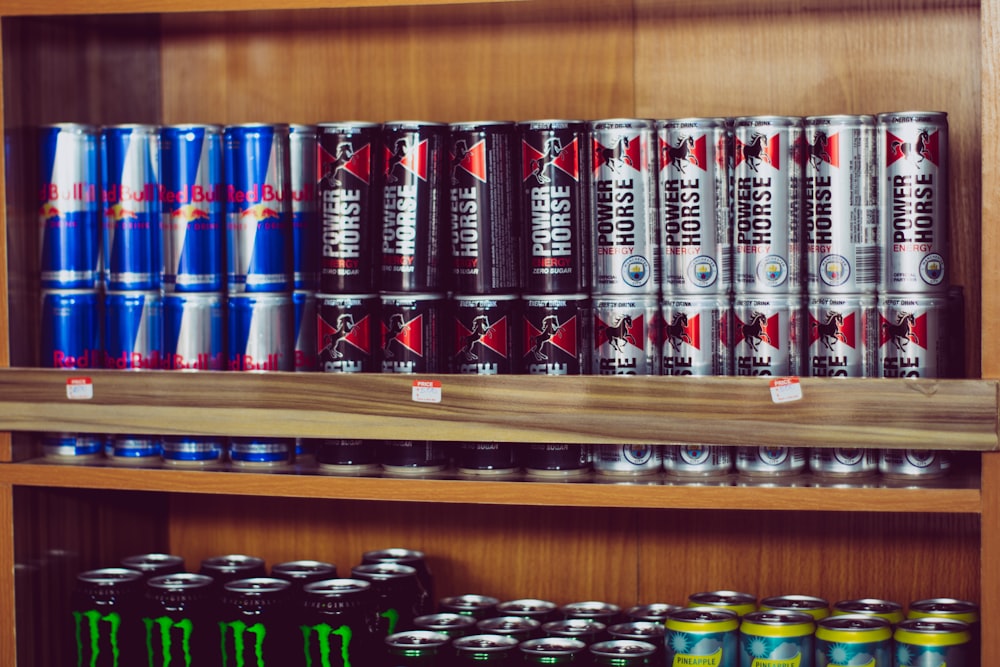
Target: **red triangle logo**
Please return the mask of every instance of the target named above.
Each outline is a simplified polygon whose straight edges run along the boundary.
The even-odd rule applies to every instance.
[[[925,314],[915,317],[910,313],[898,312],[895,324],[879,314],[880,347],[888,343],[892,344],[895,348],[901,352],[905,351],[911,343],[927,350],[927,315]]]
[[[526,142],[522,140],[522,180],[535,176],[539,183],[545,183],[551,179],[544,173],[550,166],[558,169],[577,181],[579,180],[579,141],[575,138],[564,148],[557,139],[548,139],[544,147],[545,152],[540,151]]]
[[[600,317],[595,314],[595,350],[606,344],[616,349],[623,350],[625,345],[631,345],[643,351],[645,342],[644,321],[644,316],[640,315],[634,319],[629,316],[624,316],[611,325],[605,323]]]
[[[486,154],[485,140],[481,140],[475,144],[470,148],[466,149],[464,141],[458,140],[453,147],[454,152],[451,156],[454,164],[468,173],[480,181],[485,183],[487,181]]]
[[[749,343],[754,349],[761,343],[766,343],[776,349],[780,349],[780,321],[777,313],[768,318],[762,313],[754,312],[748,323],[744,323],[739,316],[734,316],[735,321],[733,346],[738,345],[745,340],[754,342]]]
[[[355,151],[350,141],[339,144],[336,150],[337,155],[332,155],[322,146],[318,146],[318,173],[320,178],[337,179],[341,171],[349,173],[366,184],[370,184],[370,144],[366,144]]]
[[[555,315],[548,315],[543,318],[539,329],[525,317],[523,345],[524,356],[533,355],[537,360],[541,361],[549,358],[546,346],[550,345],[557,348],[573,358],[577,356],[577,321],[575,315],[561,325]]]
[[[624,166],[628,166],[637,171],[642,172],[643,156],[643,148],[641,138],[637,136],[631,139],[622,136],[612,147],[605,147],[595,138],[593,142],[593,167],[595,172],[605,165],[614,172],[621,172]]]
[[[507,320],[506,316],[490,325],[485,314],[474,318],[471,329],[455,318],[455,355],[471,361],[478,358],[476,351],[477,344],[486,347],[506,359],[508,355],[508,345]]]
[[[403,316],[399,313],[391,314],[387,325],[384,320],[381,324],[382,340],[384,341],[383,349],[388,349],[394,340],[407,350],[418,356],[423,356],[423,326],[422,315],[418,315],[408,321],[403,321]]]
[[[852,349],[856,349],[856,336],[855,313],[850,313],[845,316],[835,311],[826,311],[825,321],[821,321],[809,314],[809,327],[808,344],[811,346],[819,340],[829,351],[840,341]]]
[[[340,316],[333,327],[323,319],[318,317],[318,342],[320,347],[319,353],[329,350],[336,357],[343,353],[342,344],[347,344],[359,350],[365,354],[370,354],[371,350],[370,325],[369,316],[365,316],[358,322],[354,324],[352,315],[346,314]]]
[[[428,170],[428,141],[424,140],[413,146],[405,138],[399,138],[391,149],[388,145],[384,147],[385,167],[385,174],[388,180],[392,175],[397,166],[413,174],[421,180],[426,181]]]
[[[664,341],[676,351],[680,351],[682,344],[686,344],[700,351],[700,314],[695,314],[690,320],[685,313],[675,313],[669,322],[664,322]]]
[[[659,142],[660,148],[660,157],[661,165],[669,165],[683,172],[689,164],[699,168],[703,171],[707,171],[707,140],[705,134],[699,137],[683,136],[677,138],[676,145],[672,145],[661,138]]]
[[[739,138],[735,138],[735,166],[745,161],[754,171],[763,163],[768,164],[776,170],[780,170],[780,135],[775,135],[769,138],[759,133],[754,133],[751,143],[745,144]]]
[[[925,161],[929,161],[939,167],[939,132],[930,132],[921,129],[915,142],[907,142],[890,132],[886,132],[886,167],[901,159],[906,159],[914,164],[919,165]]]

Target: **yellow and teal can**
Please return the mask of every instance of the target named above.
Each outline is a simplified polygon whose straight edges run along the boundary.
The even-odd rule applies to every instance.
[[[815,622],[830,615],[829,603],[825,598],[805,595],[789,594],[764,598],[759,605],[760,610],[781,610],[802,612],[811,616]]]
[[[969,625],[962,620],[927,618],[907,619],[898,624],[893,635],[895,647],[895,667],[939,667],[945,665],[949,667],[969,667],[970,661],[971,635]]]
[[[666,630],[665,647],[667,667],[739,667],[739,618],[735,612],[724,608],[708,607],[690,607],[671,613],[666,620]]]
[[[740,627],[740,667],[812,667],[814,654],[814,635],[816,627],[813,617],[805,612],[781,610],[767,610],[748,613],[742,619]]]
[[[881,617],[858,614],[844,614],[831,616],[818,621],[815,637],[815,667],[893,667],[892,642],[892,628],[889,621]]]

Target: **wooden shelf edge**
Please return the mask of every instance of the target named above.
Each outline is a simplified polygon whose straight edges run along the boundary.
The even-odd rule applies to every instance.
[[[669,444],[678,443],[767,446],[913,448],[989,451],[998,449],[998,380],[882,380],[801,378],[802,400],[775,404],[767,378],[738,378],[469,376],[339,375],[316,373],[194,373],[36,370],[0,368],[0,431],[51,431],[152,434],[469,441]],[[441,382],[440,403],[414,402],[412,390],[416,379]],[[67,399],[67,382],[77,377],[89,377],[94,397],[88,400]]]
[[[333,499],[532,506],[659,508],[667,509],[800,510],[864,512],[982,513],[981,494],[972,475],[953,476],[937,484],[895,488],[880,486],[876,477],[870,486],[787,486],[810,483],[806,477],[793,481],[759,480],[751,483],[730,477],[724,485],[714,486],[704,482],[682,483],[659,478],[654,482],[616,483],[610,482],[503,481],[445,478],[363,477],[234,471],[192,471],[153,468],[141,469],[106,466],[61,465],[42,462],[0,464],[0,484],[40,487]]]

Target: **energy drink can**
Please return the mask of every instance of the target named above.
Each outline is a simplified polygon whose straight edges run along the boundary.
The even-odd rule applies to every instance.
[[[803,134],[801,118],[777,116],[738,117],[735,122],[735,191],[734,288],[736,292],[773,295],[797,295],[802,290],[801,211],[803,175]]]
[[[491,122],[456,123],[450,126],[450,206],[451,256],[450,289],[459,294],[470,295],[503,294],[514,292],[520,288],[520,214],[516,193],[519,154],[517,150],[518,135],[514,122]]]
[[[878,469],[883,476],[891,479],[916,480],[936,479],[947,474],[951,467],[951,457],[949,452],[941,450],[897,449],[884,449],[880,451]]]
[[[802,356],[799,347],[803,338],[796,327],[801,321],[802,302],[798,297],[772,297],[739,295],[735,298],[733,312],[733,352],[734,374],[738,376],[785,376],[797,374],[798,364]]]
[[[224,288],[225,272],[223,261],[226,199],[223,169],[222,128],[214,125],[171,125],[160,128],[161,220],[163,256],[163,289],[168,292],[219,292]]]
[[[459,614],[474,617],[477,621],[493,616],[496,607],[501,601],[495,597],[478,594],[462,594],[443,598],[438,601],[439,611]]]
[[[531,375],[583,375],[587,368],[587,359],[590,347],[590,313],[589,300],[582,294],[555,296],[542,295],[522,297],[523,332],[521,337],[522,349],[520,372]]]
[[[376,372],[374,345],[378,324],[379,297],[374,294],[344,295],[318,294],[317,299],[317,325],[318,367],[320,371],[330,373]]]
[[[798,611],[778,610],[753,611],[743,617],[740,624],[741,648],[740,666],[751,667],[755,664],[811,664],[814,653],[814,641],[815,623],[812,616]]]
[[[971,637],[968,655],[968,664],[972,667],[980,665],[981,637],[980,609],[974,602],[949,598],[933,598],[910,602],[907,618],[937,618],[962,621],[968,624]]]
[[[899,667],[925,667],[945,665],[967,666],[971,664],[972,654],[971,632],[968,624],[962,621],[936,618],[905,619],[896,626],[893,636],[895,648],[895,664]]]
[[[862,115],[809,116],[805,121],[805,140],[808,159],[805,166],[804,211],[804,237],[808,291],[812,294],[873,294],[878,286],[881,249],[879,243],[878,176],[875,117]]]
[[[879,342],[879,364],[881,377],[932,378],[948,377],[948,340],[953,333],[946,318],[948,313],[946,296],[883,294],[878,298]]]
[[[894,626],[905,618],[903,607],[900,603],[894,601],[872,598],[841,600],[832,606],[833,616],[850,614],[872,616],[884,619]]]
[[[496,612],[503,615],[524,617],[533,619],[543,623],[556,620],[559,614],[559,607],[553,601],[529,598],[520,599],[501,602],[496,607]]]
[[[458,444],[455,455],[455,466],[459,472],[468,475],[506,475],[516,472],[520,466],[519,447],[511,443],[501,442],[464,442]]]
[[[522,242],[524,249],[523,292],[527,294],[560,295],[586,292],[590,287],[587,239],[587,176],[590,172],[589,136],[586,123],[572,120],[537,120],[519,123],[521,143],[521,174],[520,187]]]
[[[707,607],[693,607],[677,611],[667,616],[665,645],[667,665],[695,664],[712,664],[718,667],[739,667],[739,643],[738,632],[740,621],[736,613],[728,609]]]
[[[142,573],[131,569],[117,567],[85,571],[77,575],[70,599],[74,629],[76,664],[99,666],[143,663],[143,628],[140,610],[144,583]]]
[[[41,294],[41,336],[40,367],[45,368],[73,369],[102,368],[104,360],[102,326],[102,298],[96,290],[43,290]]]
[[[163,269],[160,224],[159,130],[154,125],[118,125],[104,127],[101,132],[104,220],[104,249],[107,265],[107,289],[112,290],[151,290],[160,288]]]
[[[683,445],[666,445],[663,449],[663,468],[668,475],[679,477],[711,477],[725,475],[732,470],[734,448],[730,447],[713,445],[685,444]]]
[[[188,436],[165,436],[162,441],[162,459],[165,464],[178,467],[202,467],[217,464],[223,460],[226,451],[224,439]]]
[[[105,297],[105,367],[110,369],[127,370],[158,370],[163,368],[163,299],[158,290],[143,292],[108,292]]]
[[[520,319],[520,302],[515,295],[498,295],[494,296],[454,296],[451,302],[451,324],[449,328],[449,348],[448,363],[450,372],[465,375],[493,375],[514,373],[519,358],[515,325]]]
[[[878,473],[878,450],[861,448],[811,448],[809,454],[809,469],[814,475],[844,478],[863,477]]]
[[[294,351],[294,310],[291,295],[278,293],[261,293],[257,294],[229,294],[228,299],[228,339],[229,371],[293,371],[295,358]]]
[[[291,216],[292,262],[293,284],[295,290],[316,291],[319,286],[319,248],[317,242],[320,237],[319,215],[317,195],[318,165],[317,128],[311,125],[293,124],[289,126],[289,177]]]
[[[271,566],[270,573],[272,577],[283,579],[292,583],[295,590],[301,592],[305,585],[317,581],[338,578],[337,565],[328,562],[313,560],[294,560],[275,564]]]
[[[381,294],[381,324],[379,342],[381,349],[381,373],[442,373],[443,367],[441,358],[440,325],[444,303],[443,294]]]
[[[590,446],[577,444],[540,444],[533,443],[524,446],[524,455],[523,464],[526,472],[530,475],[549,477],[577,477],[586,475],[591,469],[591,451]]]
[[[317,295],[313,292],[297,290],[292,295],[294,318],[294,336],[295,342],[294,355],[295,361],[294,368],[295,372],[310,372],[318,370],[317,325]]]
[[[880,206],[880,230],[885,260],[880,293],[942,293],[947,289],[948,227],[949,206],[948,135],[947,113],[913,111],[884,113],[877,116],[881,197]]]
[[[361,294],[373,292],[378,288],[378,272],[375,260],[376,243],[382,234],[378,206],[380,168],[381,128],[375,123],[347,123],[322,123],[318,124],[318,194],[321,220],[320,291],[327,294]]]
[[[824,296],[811,295],[808,300],[808,328],[805,359],[810,377],[877,377],[876,352],[878,348],[878,321],[875,296],[846,295]]]
[[[892,644],[892,625],[883,618],[855,614],[831,616],[818,621],[816,633],[816,667],[848,667],[852,665],[872,665],[876,667],[893,665]]]
[[[321,471],[339,474],[362,474],[374,472],[379,469],[378,450],[375,442],[356,439],[325,439],[320,441],[316,454],[317,463]]]
[[[660,345],[657,334],[658,306],[656,297],[601,297],[593,299],[594,323],[594,335],[591,371],[593,375],[658,375],[660,360]]]
[[[148,658],[142,663],[160,667],[181,664],[211,663],[217,659],[218,645],[218,627],[213,613],[215,589],[213,578],[206,575],[185,572],[158,576],[149,579],[146,586],[145,603],[142,614],[144,623],[151,628],[146,646]]]
[[[37,193],[38,223],[41,241],[40,275],[42,287],[48,289],[95,289],[98,285],[100,270],[100,252],[102,228],[101,195],[99,191],[101,176],[98,165],[99,146],[98,131],[94,126],[70,123],[42,126],[39,131],[40,169]]]
[[[453,640],[476,633],[476,619],[470,616],[446,612],[417,616],[413,622],[415,628],[419,630],[425,630],[443,634],[449,637]]]
[[[585,645],[590,645],[607,639],[607,625],[597,620],[586,618],[572,618],[548,622],[542,625],[542,629],[547,637],[578,641]]]
[[[538,637],[541,633],[541,623],[536,620],[519,616],[496,616],[478,621],[476,625],[478,632],[486,634],[495,634],[517,638],[521,642]]]
[[[295,443],[293,438],[241,438],[232,438],[230,446],[230,459],[233,465],[246,468],[261,468],[285,466],[294,462],[295,452]]]
[[[288,125],[246,124],[226,127],[224,131],[224,155],[227,184],[227,231],[226,235],[228,290],[231,294],[247,292],[290,292],[293,287],[293,252],[289,141]]]
[[[225,321],[222,294],[200,293],[170,293],[163,296],[164,364],[166,370],[203,371],[214,371],[225,370],[227,363],[225,347]]]
[[[62,462],[83,462],[92,461],[102,455],[105,445],[105,436],[88,434],[66,433],[44,433],[41,438],[44,457],[56,459]]]
[[[736,463],[736,469],[740,474],[752,476],[786,476],[795,475],[805,471],[807,449],[799,447],[769,446],[741,446],[737,448]]]
[[[143,576],[145,581],[155,576],[180,573],[185,571],[185,562],[182,556],[173,554],[153,552],[137,554],[125,557],[119,563],[121,567],[140,572]]]
[[[595,600],[584,601],[565,604],[560,607],[560,612],[565,619],[582,619],[598,621],[606,625],[616,623],[620,620],[621,610],[619,606],[607,602]]]
[[[501,635],[489,634],[470,634],[453,640],[451,647],[458,665],[480,665],[495,662],[501,664],[518,664],[517,652],[520,642],[515,638]]]
[[[394,440],[387,440],[378,442],[379,460],[383,469],[389,472],[399,474],[425,474],[439,472],[448,469],[449,461],[445,448],[442,443],[434,441]]]
[[[650,603],[648,604],[636,605],[625,610],[625,615],[630,621],[637,622],[650,622],[663,628],[666,619],[671,613],[684,609],[681,606],[667,603]]]
[[[622,444],[624,445],[598,445],[593,448],[593,470],[599,474],[608,475],[651,475],[656,474],[662,469],[662,446],[656,445]]]
[[[159,464],[161,460],[162,450],[161,439],[157,436],[139,435],[116,435],[106,439],[105,452],[106,457],[112,464],[119,465],[144,466]]]
[[[695,593],[688,596],[687,607],[704,607],[724,609],[731,611],[741,617],[757,609],[757,597],[751,594],[743,592],[726,590],[720,590]]]
[[[655,296],[659,289],[659,246],[656,201],[656,156],[652,122],[644,119],[609,119],[591,122],[593,161],[590,180],[591,250],[593,258],[593,278],[591,288],[592,295]]]
[[[589,647],[589,651],[594,663],[598,667],[610,666],[617,667],[639,667],[643,665],[653,664],[654,658],[658,651],[657,646],[646,641],[627,639],[615,639],[594,644]]]
[[[732,287],[732,227],[730,223],[729,168],[726,158],[726,133],[725,120],[720,118],[684,118],[658,121],[657,126],[659,157],[659,221],[663,250],[663,293],[670,296],[728,294]]]
[[[732,304],[729,295],[701,297],[669,297],[663,300],[661,308],[662,336],[662,374],[674,376],[725,376],[731,374],[731,362],[730,349],[727,342],[733,338],[727,329],[732,323]]]
[[[802,612],[810,616],[815,622],[830,615],[829,602],[819,597],[794,594],[768,597],[760,601],[759,608],[763,610],[781,610]]]
[[[382,230],[380,269],[382,290],[388,292],[422,293],[444,289],[444,220],[448,183],[443,180],[446,176],[448,126],[434,123],[397,121],[383,124],[384,178],[381,190]]]

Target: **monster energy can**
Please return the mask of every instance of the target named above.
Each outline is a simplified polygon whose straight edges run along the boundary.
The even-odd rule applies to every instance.
[[[659,287],[658,232],[656,220],[656,174],[655,151],[651,150],[653,139],[652,121],[638,119],[611,119],[591,122],[594,159],[591,174],[591,249],[593,260],[592,295],[656,296]]]
[[[536,620],[519,616],[496,616],[478,621],[476,625],[478,632],[485,634],[496,634],[513,637],[521,641],[536,638],[541,634],[541,622]]]
[[[438,601],[438,606],[441,612],[448,612],[471,616],[479,620],[492,616],[496,606],[500,601],[495,597],[477,594],[462,594],[460,595],[446,597]]]
[[[206,575],[190,573],[179,573],[153,577],[147,582],[145,607],[142,616],[145,632],[146,659],[141,663],[156,667],[167,667],[174,665],[215,664],[218,657],[218,630],[213,613],[215,590],[213,578]]]
[[[362,554],[362,563],[366,564],[387,562],[403,564],[415,568],[418,574],[418,579],[424,592],[420,595],[423,602],[423,608],[419,612],[426,615],[432,611],[434,602],[434,578],[427,563],[427,558],[422,551],[407,548],[395,547],[382,549],[367,551]]]
[[[572,618],[547,622],[542,625],[542,629],[546,636],[563,638],[576,639],[587,645],[608,639],[606,624],[596,620],[587,618]]]
[[[815,624],[811,616],[802,612],[782,610],[753,611],[743,617],[740,625],[741,667],[750,667],[811,664],[811,659],[814,653],[813,647]]]
[[[565,637],[545,637],[521,642],[518,647],[526,666],[537,665],[567,665],[577,662],[577,656],[584,657],[588,645],[579,640]]]
[[[445,659],[447,647],[451,638],[445,634],[423,630],[411,630],[392,634],[385,638],[386,658],[382,664],[386,667],[436,667]]]
[[[590,645],[589,650],[595,667],[640,667],[652,664],[659,664],[652,661],[657,652],[657,647],[651,643],[645,641],[628,639],[616,639]]]
[[[560,607],[560,612],[565,619],[585,619],[598,621],[608,625],[620,621],[621,611],[619,606],[607,602],[592,600],[565,604]]]
[[[140,664],[142,660],[141,625],[139,607],[143,589],[143,574],[135,570],[123,568],[105,568],[83,572],[77,575],[75,587],[71,599],[75,646],[76,664],[92,667],[115,667],[128,664]]]
[[[413,619],[423,613],[428,607],[427,592],[420,583],[416,568],[397,562],[362,563],[352,568],[351,577],[370,582],[379,614],[379,635],[386,636],[412,627]]]
[[[477,620],[471,616],[448,612],[434,613],[416,617],[413,622],[414,627],[420,630],[427,630],[446,635],[454,639],[475,633]]]
[[[518,640],[512,637],[492,634],[473,634],[453,640],[452,645],[457,665],[474,665],[478,667],[495,663],[509,665],[516,664],[516,650],[519,645]]]
[[[304,598],[299,630],[304,653],[298,664],[344,667],[379,664],[378,658],[383,652],[383,637],[378,635],[379,618],[370,583],[362,580],[338,578],[319,581],[308,584],[303,589]]]
[[[145,579],[168,574],[173,574],[185,571],[185,566],[183,557],[174,554],[156,553],[143,553],[123,558],[120,562],[121,567],[141,572]]]
[[[655,650],[647,658],[649,662],[641,664],[662,665],[665,660],[664,654],[665,624],[665,618],[658,621],[638,621],[616,624],[608,627],[607,631],[612,640],[626,640],[630,642],[640,642],[650,644]]]
[[[290,582],[296,592],[300,593],[305,585],[317,581],[337,578],[337,568],[335,564],[321,561],[309,560],[297,560],[295,561],[288,561],[276,564],[271,567],[271,576]]]
[[[735,612],[727,609],[714,607],[691,607],[673,613],[666,619],[666,664],[670,666],[691,665],[712,665],[716,667],[737,667],[739,650],[738,639],[739,617]]]
[[[497,613],[509,616],[519,616],[545,622],[556,620],[558,614],[558,606],[553,601],[526,598],[501,602],[496,608]]]
[[[241,579],[265,577],[267,572],[265,561],[258,557],[241,554],[229,554],[206,558],[200,562],[199,573],[211,577],[220,589],[225,583]]]
[[[258,667],[281,664],[298,646],[297,632],[290,619],[291,593],[291,583],[282,579],[266,577],[257,577],[232,581],[224,585],[219,608],[217,623],[219,630],[223,665],[252,665]]]
[[[847,667],[851,666],[876,667],[887,667],[893,664],[891,643],[892,629],[889,621],[879,617],[852,614],[827,617],[817,622],[815,660],[816,667]]]

